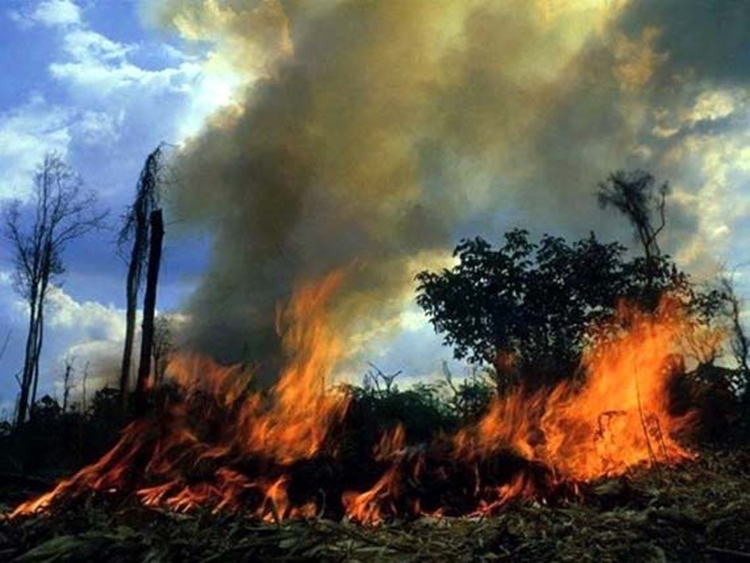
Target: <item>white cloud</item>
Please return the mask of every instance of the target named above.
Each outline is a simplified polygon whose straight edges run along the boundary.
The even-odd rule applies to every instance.
[[[62,27],[76,25],[81,22],[81,14],[80,9],[72,0],[45,0],[37,4],[35,8],[22,11],[10,11],[10,18],[22,27],[30,27],[34,25],[40,25],[48,27]]]
[[[710,90],[700,94],[687,117],[687,121],[694,123],[702,121],[713,121],[727,117],[733,114],[738,108],[738,101],[732,92],[719,90]]]
[[[80,23],[80,10],[78,6],[70,0],[46,0],[38,5],[33,14],[33,19],[40,24],[48,26],[59,26],[70,25]]]
[[[63,51],[76,60],[85,61],[122,61],[128,54],[137,48],[133,45],[128,45],[113,41],[106,37],[94,31],[80,26],[66,32],[63,38]]]
[[[195,82],[201,74],[201,61],[184,55],[173,47],[164,53],[172,64],[158,69],[140,67],[132,61],[132,57],[142,49],[141,45],[117,42],[89,28],[85,22],[80,21],[63,29],[61,56],[49,65],[50,75],[68,87],[78,102],[85,105],[94,102],[105,103],[109,109],[114,105],[122,106],[138,102],[150,96],[166,92],[184,94],[192,92]],[[112,99],[119,95],[116,101]]]
[[[65,63],[53,63],[49,68],[52,76],[68,84],[80,95],[92,98],[105,99],[116,93],[121,93],[135,97],[162,92],[184,93],[190,91],[192,83],[200,74],[200,66],[194,63],[183,63],[179,67],[156,70],[144,69],[123,60],[114,63],[105,59],[87,58]]]
[[[90,301],[79,301],[59,287],[52,287],[46,309],[45,340],[42,357],[42,378],[40,382],[40,394],[50,392],[60,374],[60,367],[65,358],[75,358],[78,368],[90,363],[92,376],[106,376],[98,383],[91,379],[90,391],[101,384],[108,374],[107,369],[117,365],[121,351],[125,322],[125,312],[113,306]],[[0,270],[0,331],[2,337],[10,331],[11,337],[7,352],[0,360],[0,369],[9,376],[17,372],[23,362],[23,347],[26,335],[26,306],[12,290],[9,273]],[[10,400],[15,396],[16,388],[8,383],[0,387],[0,402]]]
[[[680,261],[699,270],[710,269],[717,261],[736,260],[734,245],[739,245],[745,234],[737,231],[741,220],[750,214],[750,195],[744,188],[750,181],[750,134],[743,130],[730,130],[719,134],[687,136],[676,152],[680,157],[676,164],[683,166],[689,161],[696,169],[694,175],[682,182],[675,191],[675,199],[692,209],[697,219],[697,230],[689,240],[684,240],[676,257]]]
[[[115,142],[118,138],[125,115],[122,110],[114,114],[109,112],[90,110],[78,111],[72,108],[51,104],[42,95],[33,95],[27,103],[0,114],[0,167],[3,171],[0,181],[0,201],[9,198],[25,198],[30,192],[33,173],[46,154],[54,151],[66,157],[74,140],[85,145],[92,145]]]
[[[52,287],[49,293],[47,315],[48,326],[53,329],[68,330],[74,330],[83,338],[87,340],[120,340],[125,332],[125,318],[124,311],[92,301],[78,302],[60,288]]]
[[[25,104],[0,114],[0,168],[4,171],[0,181],[0,199],[12,197],[23,197],[28,194],[33,171],[47,152],[56,151],[65,156],[71,139],[70,123],[72,114],[69,110],[58,106],[50,105],[41,95],[35,95]]]
[[[115,142],[119,137],[120,131],[125,117],[125,113],[122,109],[116,116],[105,112],[87,110],[82,112],[73,127],[74,134],[78,140],[88,145],[95,145]]]
[[[234,96],[243,83],[238,74],[213,53],[186,54],[174,46],[119,42],[91,28],[77,5],[71,0],[46,0],[29,9],[12,12],[11,17],[21,26],[43,25],[55,28],[61,45],[48,66],[50,76],[67,89],[72,113],[82,122],[70,129],[71,123],[65,123],[65,142],[58,138],[55,147],[68,144],[71,134],[85,143],[96,143],[115,140],[130,111],[140,115],[154,111],[154,98],[158,97],[161,104],[165,96],[174,96],[174,115],[170,116],[174,128],[168,139],[179,142],[200,130],[207,118],[221,107],[235,103]],[[138,63],[144,57],[162,63],[157,66]],[[24,160],[37,161],[41,151],[34,151],[34,156]],[[37,126],[30,128],[31,136],[37,139]],[[21,169],[20,175],[28,174],[28,162]],[[166,118],[159,108],[160,119]],[[37,118],[36,123],[41,125],[42,120]]]

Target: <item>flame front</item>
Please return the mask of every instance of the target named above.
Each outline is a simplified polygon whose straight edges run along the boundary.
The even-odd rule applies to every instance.
[[[325,305],[342,280],[342,272],[335,272],[318,284],[301,287],[287,309],[279,313],[278,324],[284,331],[282,344],[289,360],[277,383],[267,396],[247,391],[252,375],[238,367],[221,367],[205,359],[188,356],[178,357],[170,367],[170,375],[184,395],[181,400],[169,404],[153,418],[137,421],[126,428],[118,444],[99,461],[59,484],[53,491],[19,506],[11,515],[32,513],[46,508],[58,498],[73,498],[86,494],[123,494],[135,487],[137,496],[145,505],[160,505],[180,512],[204,505],[216,511],[254,506],[258,515],[267,519],[314,514],[315,506],[309,502],[293,508],[287,499],[285,470],[293,463],[319,454],[332,425],[342,420],[349,401],[343,394],[330,391],[331,376],[340,352],[340,345],[328,322]]]
[[[716,339],[716,335],[708,332],[686,315],[677,301],[666,297],[654,314],[646,314],[633,307],[621,306],[615,319],[591,332],[592,345],[584,354],[582,363],[585,377],[582,381],[564,382],[551,390],[532,393],[520,388],[493,400],[486,414],[476,423],[461,429],[450,439],[450,458],[453,464],[468,464],[472,469],[463,479],[472,483],[470,496],[475,500],[473,513],[489,513],[513,499],[547,495],[557,487],[602,477],[619,475],[636,466],[675,463],[695,458],[694,454],[679,444],[675,437],[695,423],[693,415],[673,416],[669,410],[669,383],[674,374],[674,360],[682,356],[687,340],[695,344],[695,337]],[[403,468],[403,459],[399,457],[370,490],[359,494],[348,493],[346,502],[350,516],[362,522],[377,523],[387,514],[393,514],[393,499]],[[504,470],[498,472],[492,463],[503,463]]]
[[[583,359],[586,377],[583,382],[563,382],[549,393],[541,392],[528,396],[522,389],[494,401],[488,413],[475,425],[459,432],[455,438],[456,454],[462,456],[485,457],[500,448],[510,448],[526,459],[542,462],[555,470],[563,479],[588,480],[603,476],[619,475],[635,465],[685,460],[694,456],[673,439],[691,423],[691,416],[675,417],[669,413],[667,384],[673,375],[672,362],[680,355],[685,338],[698,328],[674,300],[664,299],[655,315],[622,306],[615,321],[599,329],[593,336],[596,343],[585,352]]]
[[[182,512],[200,506],[216,510],[246,511],[268,521],[326,513],[374,524],[394,515],[490,513],[515,498],[544,497],[558,489],[602,477],[622,474],[634,466],[681,462],[695,457],[675,439],[694,422],[691,415],[675,416],[670,413],[668,388],[676,359],[684,356],[683,344],[703,331],[673,300],[664,299],[657,312],[648,314],[623,306],[614,320],[590,332],[592,345],[584,352],[580,379],[534,394],[521,388],[493,401],[483,418],[453,433],[417,447],[409,446],[401,424],[383,434],[360,469],[341,461],[336,440],[350,402],[347,394],[330,389],[331,377],[342,350],[326,313],[325,304],[343,278],[337,272],[316,285],[304,286],[277,318],[288,359],[276,386],[266,394],[247,391],[252,376],[238,367],[220,367],[205,359],[183,356],[170,367],[181,397],[126,427],[118,444],[97,462],[59,484],[53,491],[17,507],[12,516],[48,509],[56,503],[97,495],[138,499],[141,503]]]

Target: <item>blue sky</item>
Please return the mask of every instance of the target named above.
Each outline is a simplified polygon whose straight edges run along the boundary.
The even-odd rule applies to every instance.
[[[535,10],[518,63],[499,70],[477,57],[462,59],[458,48],[441,53],[450,64],[424,80],[455,80],[465,107],[449,108],[460,120],[446,129],[411,120],[419,146],[420,189],[435,194],[439,204],[464,196],[468,211],[458,215],[442,209],[451,224],[438,252],[443,257],[461,236],[480,234],[492,238],[518,223],[569,236],[583,236],[592,228],[608,237],[628,237],[628,227],[596,209],[592,198],[576,213],[566,198],[588,194],[608,170],[640,165],[673,182],[676,221],[666,245],[680,263],[698,275],[714,273],[721,263],[736,270],[740,293],[750,295],[746,242],[750,231],[750,65],[745,12],[737,2],[647,2],[603,0],[521,2],[509,0],[488,5]],[[314,41],[272,28],[283,21],[274,1],[6,0],[0,4],[0,201],[27,195],[34,168],[48,151],[59,151],[95,192],[113,224],[130,200],[145,156],[162,141],[180,145],[205,130],[220,130],[206,121],[217,112],[251,108],[241,89],[294,50],[289,42],[309,48],[294,55],[314,73],[321,65]],[[48,333],[43,359],[43,391],[55,392],[62,359],[69,354],[102,370],[118,352],[123,329],[124,263],[114,254],[115,229],[79,240],[66,256],[68,271],[63,285],[51,294]],[[236,211],[216,206],[210,221],[188,221],[171,207],[159,301],[161,310],[180,311],[210,268],[211,247],[206,228]],[[439,373],[441,360],[449,357],[408,297],[383,342],[375,332],[367,355],[387,371],[401,369],[408,375]],[[16,391],[13,374],[21,367],[25,309],[11,289],[7,242],[0,247],[0,338],[10,330],[10,344],[0,363],[0,409],[11,407]],[[348,69],[364,68],[388,84],[401,79],[391,64],[372,68],[374,57],[345,43],[346,34],[319,37],[323,55],[328,48],[355,61]],[[485,2],[465,0],[446,15],[427,10],[428,22],[449,35],[460,23],[481,33],[483,21],[457,8]],[[294,11],[304,32],[328,17],[335,23],[336,3],[322,1]],[[398,26],[414,24],[400,10],[404,5],[383,1],[382,10],[394,9],[393,40],[381,41],[382,51],[414,33],[398,34]],[[489,139],[482,118],[506,136],[547,123],[522,143]],[[404,96],[405,116],[420,115],[422,98]],[[490,86],[498,87],[504,104],[478,99]],[[155,7],[172,16],[171,25],[156,25]],[[553,103],[537,107],[550,85],[557,88]],[[519,116],[495,123],[494,116],[510,107]],[[485,76],[486,82],[460,83],[464,63],[467,76]],[[275,33],[253,35],[246,30],[265,24]],[[432,247],[416,268],[436,263]],[[455,195],[448,182],[460,182],[467,193]],[[574,72],[577,82],[564,83],[558,77]],[[577,184],[585,187],[567,193],[561,186]],[[528,92],[516,87],[521,80],[530,84]],[[371,58],[355,65],[362,52]],[[334,170],[329,178],[349,177]],[[490,31],[491,42],[504,34]]]
[[[130,201],[145,155],[162,141],[176,143],[185,135],[187,122],[213,110],[211,104],[200,108],[193,93],[202,86],[201,52],[187,54],[179,50],[179,42],[144,26],[137,1],[86,2],[9,0],[0,5],[0,69],[6,78],[0,82],[0,198],[25,197],[34,168],[48,151],[59,151],[82,178],[87,188],[97,191],[100,207],[110,210],[110,229],[77,241],[65,256],[68,270],[63,286],[52,296],[48,344],[44,352],[44,390],[54,390],[53,379],[65,354],[78,355],[81,366],[90,353],[97,356],[117,349],[122,327],[124,262],[115,254],[117,219]],[[208,258],[207,237],[189,233],[176,234],[181,229],[178,219],[172,216],[165,251],[162,285],[160,289],[160,310],[174,310],[192,289]],[[11,333],[10,345],[1,361],[0,404],[9,405],[16,391],[12,375],[21,366],[24,310],[9,286],[8,244],[0,246],[0,286],[1,334]]]

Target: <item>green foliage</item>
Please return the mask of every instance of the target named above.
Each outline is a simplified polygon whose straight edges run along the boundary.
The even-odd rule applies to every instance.
[[[461,423],[472,422],[480,418],[486,411],[492,399],[496,394],[496,390],[493,375],[489,370],[473,367],[467,377],[464,378],[456,385],[452,374],[444,363],[443,368],[445,379],[437,384],[444,389],[448,388],[449,392],[445,400],[450,411]]]
[[[475,364],[493,366],[499,389],[518,384],[522,379],[529,388],[547,385],[574,375],[587,339],[587,328],[611,316],[620,300],[634,302],[649,310],[656,307],[660,295],[667,291],[679,296],[691,307],[700,308],[707,315],[712,316],[715,296],[700,293],[691,284],[687,274],[680,272],[667,256],[626,258],[626,248],[618,243],[600,243],[593,234],[571,244],[559,237],[544,235],[538,243],[531,242],[528,231],[517,229],[505,234],[503,245],[495,249],[481,237],[462,241],[453,252],[459,263],[454,267],[437,272],[424,271],[418,274],[417,302],[427,314],[436,331],[443,335],[445,343],[453,347],[455,357]]]
[[[432,382],[417,382],[407,389],[401,390],[387,374],[368,372],[363,386],[348,386],[344,389],[352,399],[346,426],[355,430],[357,434],[357,441],[363,444],[376,443],[379,436],[399,425],[403,425],[409,444],[425,443],[440,433],[448,433],[467,423],[475,420],[484,414],[495,392],[494,385],[485,370],[473,369],[468,376],[457,382],[446,368],[445,379]]]

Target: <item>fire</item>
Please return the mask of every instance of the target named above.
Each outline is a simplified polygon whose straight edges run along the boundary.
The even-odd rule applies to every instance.
[[[583,359],[589,378],[579,392],[564,384],[552,393],[540,425],[546,439],[541,456],[565,477],[581,480],[586,480],[605,475],[617,475],[636,465],[685,460],[694,457],[673,438],[691,424],[691,417],[673,417],[669,411],[667,386],[673,374],[673,359],[683,352],[684,338],[696,330],[696,326],[674,301],[665,299],[656,315],[647,315],[636,310],[624,309],[619,313],[620,323],[628,327],[610,338],[602,338],[601,344],[592,348]]]
[[[165,399],[164,407],[127,427],[117,445],[97,462],[59,484],[53,491],[19,506],[11,516],[49,509],[59,503],[95,496],[116,499],[135,498],[143,504],[182,512],[198,507],[245,512],[267,521],[328,514],[372,525],[397,515],[490,514],[515,499],[545,498],[599,477],[620,475],[636,466],[685,461],[695,456],[676,440],[693,422],[691,415],[678,417],[670,414],[668,389],[676,358],[684,357],[686,342],[693,343],[702,330],[674,300],[664,299],[657,312],[649,314],[623,306],[614,320],[591,331],[591,346],[584,352],[580,379],[533,393],[521,388],[495,399],[484,416],[473,424],[419,446],[410,446],[401,424],[382,434],[360,467],[347,466],[336,443],[350,402],[347,394],[329,388],[342,349],[326,313],[326,303],[343,279],[337,272],[320,283],[303,287],[277,319],[288,361],[275,387],[265,394],[248,390],[253,376],[239,367],[223,367],[201,358],[181,356],[170,368],[180,398]]]
[[[473,483],[472,496],[476,499],[475,514],[489,513],[513,499],[545,495],[560,485],[619,475],[636,466],[685,461],[696,456],[677,442],[675,436],[686,430],[694,422],[691,415],[676,417],[669,413],[668,390],[674,359],[683,355],[685,343],[706,330],[684,313],[677,301],[666,297],[653,315],[623,305],[612,322],[595,330],[592,335],[593,345],[584,353],[583,366],[587,378],[581,382],[565,382],[550,391],[530,393],[520,388],[494,400],[486,414],[476,423],[460,430],[450,439],[452,463],[468,463],[474,469],[464,479]],[[403,471],[396,470],[404,463],[397,455],[392,465],[369,491],[358,494],[348,493],[345,502],[348,515],[362,522],[378,522],[389,509]],[[500,484],[486,477],[499,474],[492,461],[499,460],[505,465],[505,481]]]
[[[665,298],[656,314],[651,315],[623,306],[614,322],[594,335],[595,344],[584,353],[583,364],[586,375],[585,382],[564,382],[550,392],[541,392],[528,396],[522,389],[494,401],[488,413],[475,426],[461,430],[455,437],[456,455],[478,457],[485,457],[499,448],[509,448],[526,459],[541,462],[553,468],[560,478],[582,480],[621,474],[636,465],[685,460],[694,456],[673,438],[690,424],[690,417],[674,417],[669,412],[667,385],[673,374],[670,368],[674,358],[681,353],[684,338],[697,328],[675,301]]]
[[[349,401],[343,394],[329,391],[333,370],[340,355],[340,344],[328,322],[325,305],[342,280],[342,272],[335,272],[318,284],[302,287],[295,295],[288,308],[278,314],[278,325],[283,331],[283,346],[289,360],[276,385],[267,396],[246,391],[252,375],[236,367],[221,367],[205,359],[188,356],[179,357],[172,366],[170,376],[184,394],[182,400],[166,405],[156,418],[137,421],[126,428],[119,443],[99,461],[59,484],[53,491],[19,506],[11,515],[28,514],[49,507],[56,499],[91,494],[118,494],[140,484],[132,482],[136,475],[151,485],[138,487],[135,493],[144,505],[163,506],[180,512],[204,505],[217,510],[242,508],[243,503],[255,504],[260,517],[315,514],[315,506],[307,502],[292,511],[287,498],[284,468],[302,459],[309,459],[320,452],[332,426],[343,419]],[[282,473],[274,479],[266,475],[254,479],[236,468],[249,458],[255,461],[259,475],[269,472]]]

